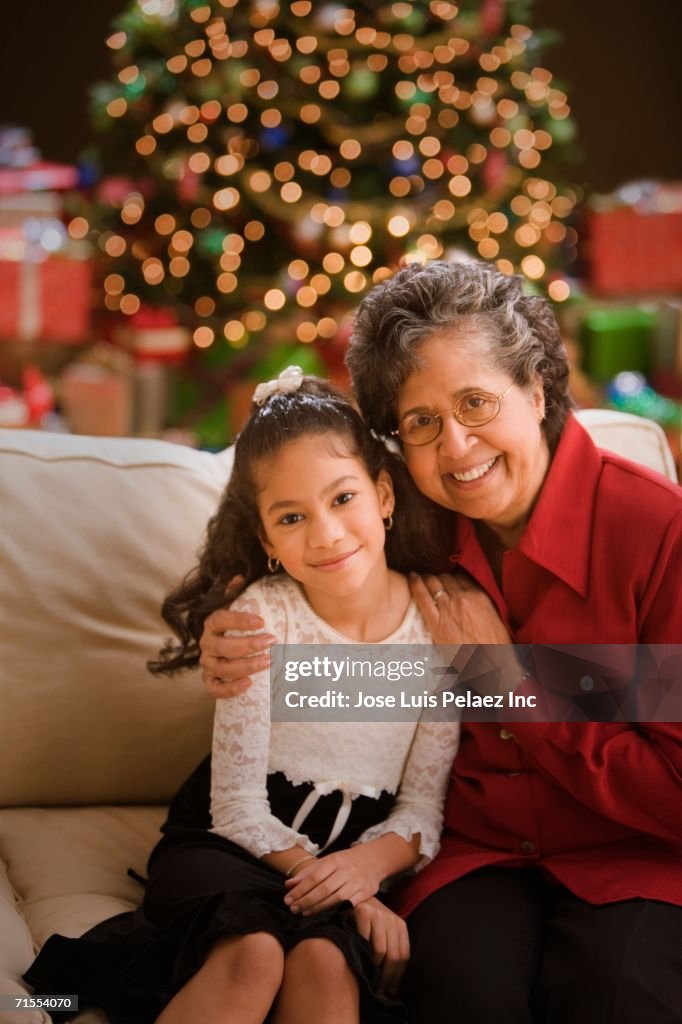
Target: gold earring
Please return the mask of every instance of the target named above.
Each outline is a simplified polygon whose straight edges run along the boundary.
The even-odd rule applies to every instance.
[[[280,567],[280,560],[275,556],[269,556],[267,560],[267,565],[269,573],[273,573],[277,572]]]
[[[392,513],[389,513],[389,515],[383,519],[384,526],[387,532],[392,529],[394,524],[393,517]]]

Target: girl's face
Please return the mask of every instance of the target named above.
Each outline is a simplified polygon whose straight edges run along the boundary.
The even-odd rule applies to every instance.
[[[385,529],[382,519],[393,512],[394,502],[391,478],[383,470],[376,482],[371,479],[363,462],[348,452],[348,442],[341,436],[314,436],[305,436],[284,444],[271,459],[263,461],[257,468],[255,476],[259,488],[258,505],[262,526],[262,543],[267,554],[279,559],[286,572],[309,590],[340,597],[360,592],[376,568],[385,569]]]

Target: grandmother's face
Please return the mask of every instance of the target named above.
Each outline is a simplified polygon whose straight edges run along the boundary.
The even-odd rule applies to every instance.
[[[515,544],[536,500],[549,464],[549,451],[540,424],[545,410],[541,383],[529,391],[514,383],[507,374],[494,368],[491,356],[491,341],[477,337],[444,333],[430,337],[420,346],[419,355],[422,365],[410,375],[400,391],[397,409],[399,422],[413,412],[429,414],[444,412],[441,432],[435,439],[422,446],[402,445],[406,464],[419,489],[438,504],[484,522],[507,544]],[[497,417],[483,426],[463,426],[450,412],[467,393],[483,391],[497,396],[506,391]],[[467,403],[474,408],[479,401],[473,396]]]

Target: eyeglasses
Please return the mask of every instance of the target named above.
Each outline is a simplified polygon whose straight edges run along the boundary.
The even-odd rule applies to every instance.
[[[454,408],[433,414],[422,412],[408,413],[401,421],[397,429],[392,431],[391,435],[397,435],[406,444],[412,446],[426,445],[434,440],[441,434],[443,427],[443,418],[447,412],[451,412],[460,424],[471,427],[479,427],[488,424],[499,414],[502,400],[514,386],[513,382],[505,391],[497,395],[481,391],[470,391],[462,395]]]

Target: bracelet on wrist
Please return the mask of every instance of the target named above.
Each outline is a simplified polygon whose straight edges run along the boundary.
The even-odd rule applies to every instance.
[[[307,854],[294,862],[287,870],[284,875],[286,879],[293,877],[297,869],[305,863],[317,858],[311,854]]]

